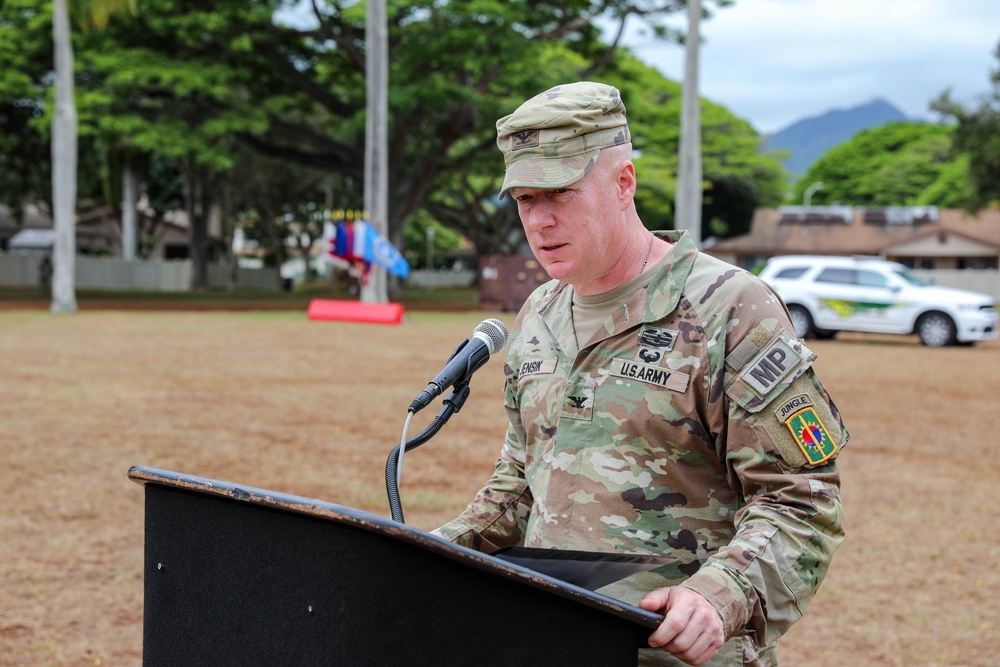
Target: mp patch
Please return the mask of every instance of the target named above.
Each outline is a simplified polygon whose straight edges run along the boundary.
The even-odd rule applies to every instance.
[[[807,407],[793,414],[785,423],[806,459],[808,465],[814,466],[825,462],[833,457],[838,451],[838,445],[832,438],[813,407]]]
[[[773,389],[800,364],[802,360],[799,354],[782,338],[778,338],[753,359],[744,369],[740,375],[740,379],[755,390],[762,396],[766,396]]]

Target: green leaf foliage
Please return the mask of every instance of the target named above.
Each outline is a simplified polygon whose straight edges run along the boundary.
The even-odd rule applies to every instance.
[[[973,211],[992,205],[1000,205],[1000,65],[991,73],[990,80],[992,87],[991,92],[983,96],[977,105],[967,108],[951,100],[949,93],[945,92],[932,104],[932,108],[955,122],[954,137],[955,148],[966,156],[967,194],[964,207]],[[995,51],[995,56],[1000,62],[1000,43]]]
[[[830,150],[810,167],[796,185],[793,201],[802,201],[805,190],[816,182],[823,182],[823,188],[816,191],[812,198],[812,204],[836,203],[848,205],[880,207],[892,206],[931,205],[943,207],[953,207],[961,203],[964,191],[945,185],[954,183],[954,158],[951,127],[939,125],[902,121],[866,130]]]

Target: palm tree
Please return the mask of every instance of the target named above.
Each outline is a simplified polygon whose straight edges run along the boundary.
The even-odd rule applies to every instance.
[[[52,158],[53,218],[55,237],[53,253],[52,300],[50,310],[55,313],[74,313],[77,308],[75,292],[75,219],[77,176],[77,118],[74,97],[74,56],[71,38],[69,0],[53,0],[53,21],[55,100],[51,154]],[[80,17],[85,25],[103,28],[113,14],[127,11],[136,12],[136,0],[80,0],[74,13]]]

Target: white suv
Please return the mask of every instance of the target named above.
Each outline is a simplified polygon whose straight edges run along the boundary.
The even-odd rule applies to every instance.
[[[771,258],[759,276],[773,287],[787,305],[797,336],[831,337],[838,331],[850,331],[903,334],[917,334],[924,345],[935,347],[996,339],[998,318],[993,297],[980,293],[931,285],[902,265],[877,258],[818,256],[783,256]]]

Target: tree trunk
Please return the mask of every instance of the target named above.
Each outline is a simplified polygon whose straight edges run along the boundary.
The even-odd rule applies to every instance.
[[[68,9],[68,0],[53,0],[53,28],[55,75],[55,109],[51,150],[52,166],[52,211],[55,236],[53,250],[52,300],[50,310],[55,313],[74,313],[77,309],[75,290],[75,257],[76,253],[75,218],[77,179],[77,120],[75,103],[73,97],[74,60],[71,39]]]
[[[202,168],[192,162],[186,165],[184,179],[184,194],[189,226],[189,255],[192,263],[191,278],[191,290],[196,291],[205,291],[208,287],[207,265],[208,261],[208,220],[211,209],[211,199],[210,186]]]
[[[126,158],[123,165],[122,174],[122,258],[127,261],[132,261],[136,260],[137,240],[137,177],[135,168],[130,158]]]

